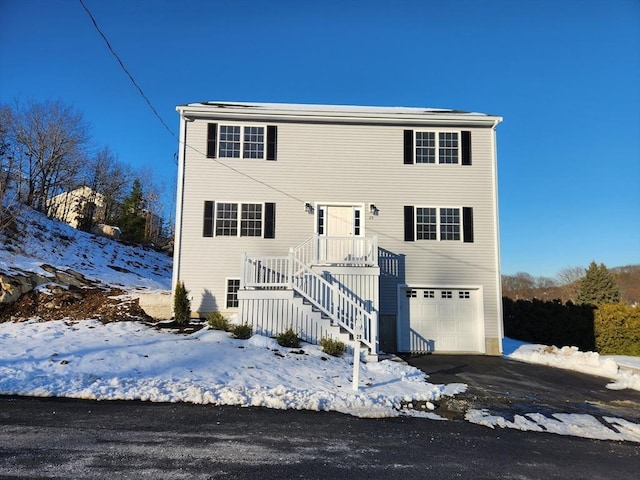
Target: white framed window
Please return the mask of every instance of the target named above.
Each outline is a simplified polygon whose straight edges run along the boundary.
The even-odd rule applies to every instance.
[[[276,204],[271,202],[256,203],[224,202],[209,200],[205,200],[203,214],[203,237],[261,237],[267,239],[275,239],[276,217]]]
[[[415,131],[415,163],[430,164],[435,164],[436,162],[440,164],[458,164],[460,156],[460,133],[453,131]]]
[[[404,241],[426,240],[439,241],[455,241],[467,243],[474,243],[474,224],[473,207],[445,207],[404,205]]]
[[[416,240],[430,240],[461,241],[461,216],[459,207],[416,207],[415,211],[416,213],[415,224]]]
[[[219,145],[219,158],[239,158],[241,151],[241,126],[233,126],[221,125],[219,136],[220,140]]]
[[[461,239],[460,230],[461,225],[460,212],[460,208],[440,208],[440,222],[439,226],[440,234],[440,240],[451,240],[458,241]]]
[[[226,281],[226,309],[234,308],[238,308],[239,304],[238,297],[238,292],[240,288],[240,279],[232,278],[228,278]]]
[[[436,154],[437,146],[436,148],[435,132],[422,132],[418,131],[415,135],[415,145],[416,151],[415,155],[416,163],[427,163],[431,164],[435,163]]]
[[[265,149],[265,126],[260,126],[219,125],[219,150],[218,154],[219,158],[239,158],[264,159]]]
[[[416,240],[437,240],[437,231],[438,225],[436,212],[437,208],[427,207],[416,207]]]
[[[241,204],[240,227],[240,236],[258,237],[262,236],[262,223],[263,217],[262,204]]]
[[[263,226],[263,204],[235,203],[216,202],[215,233],[216,236],[229,236],[258,237],[262,236]]]

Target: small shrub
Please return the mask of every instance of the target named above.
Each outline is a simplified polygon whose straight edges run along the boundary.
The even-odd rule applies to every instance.
[[[234,338],[239,339],[250,339],[253,334],[253,326],[246,324],[236,325],[231,331]]]
[[[183,282],[178,282],[175,288],[174,299],[174,315],[175,319],[178,324],[183,324],[188,323],[190,318],[191,310],[190,300],[188,296],[188,292],[185,287]]]
[[[229,331],[231,327],[228,319],[219,312],[213,312],[208,315],[208,323],[209,327],[216,330]]]
[[[326,337],[321,339],[320,344],[324,353],[336,357],[340,357],[344,354],[346,350],[346,346],[343,342]]]
[[[286,332],[278,334],[276,338],[277,342],[280,346],[291,348],[300,348],[301,339],[290,327]]]

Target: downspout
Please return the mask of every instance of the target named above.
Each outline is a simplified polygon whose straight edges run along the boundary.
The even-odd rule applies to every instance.
[[[175,229],[172,284],[172,292],[173,292],[180,278],[181,245],[182,241],[182,224],[184,197],[184,186],[186,155],[187,122],[192,121],[183,116],[181,113],[180,134],[179,146],[183,146],[179,151],[178,166],[176,208],[176,220]]]
[[[498,333],[500,342],[499,347],[499,353],[503,354],[502,341],[504,337],[503,315],[502,294],[501,271],[500,240],[499,215],[498,172],[497,153],[496,128],[503,118],[495,119],[492,129],[492,143],[494,170],[493,177],[494,177],[495,227],[496,249],[495,253],[497,269],[496,273],[497,297],[497,307]]]

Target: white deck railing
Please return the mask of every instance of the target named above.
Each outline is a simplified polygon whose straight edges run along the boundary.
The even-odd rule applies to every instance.
[[[306,265],[314,265],[323,264],[353,266],[378,266],[378,252],[377,237],[330,237],[315,235],[294,249],[296,257]]]
[[[242,262],[241,288],[269,289],[286,288],[293,289],[333,321],[355,337],[361,333],[355,330],[362,325],[362,342],[368,346],[374,354],[377,350],[377,312],[369,310],[366,306],[343,293],[337,284],[332,284],[312,269],[312,264],[327,263],[321,254],[324,247],[337,247],[335,261],[331,264],[342,265],[375,265],[374,259],[377,263],[377,242],[375,238],[338,239],[316,236],[296,248],[292,248],[288,257],[250,257],[245,253]],[[358,240],[349,244],[357,250],[348,250],[349,242],[344,240]]]

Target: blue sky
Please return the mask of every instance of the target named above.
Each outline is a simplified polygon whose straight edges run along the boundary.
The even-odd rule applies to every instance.
[[[165,122],[178,136],[177,104],[212,100],[434,107],[478,111],[505,117],[498,129],[499,190],[502,269],[507,275],[522,271],[538,276],[553,276],[565,266],[587,266],[592,259],[610,267],[640,263],[640,2],[636,0],[496,0],[302,1],[84,0],[111,44]],[[165,182],[171,201],[175,182],[177,142],[154,115],[100,38],[79,0],[0,0],[0,103],[12,103],[15,99],[60,100],[77,108],[91,125],[96,145],[108,145],[123,163],[153,168],[158,182]]]

